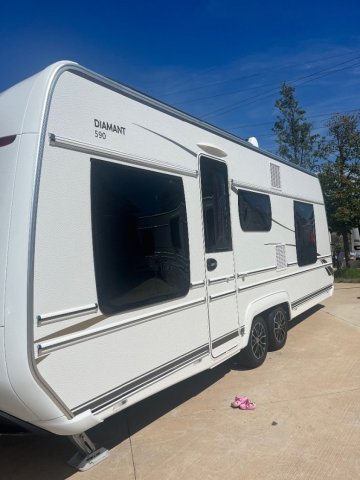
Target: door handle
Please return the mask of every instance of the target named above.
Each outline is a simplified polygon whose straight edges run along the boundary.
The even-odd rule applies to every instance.
[[[213,258],[209,258],[208,260],[207,258],[207,269],[208,271],[212,271],[216,269],[217,265],[217,260]]]

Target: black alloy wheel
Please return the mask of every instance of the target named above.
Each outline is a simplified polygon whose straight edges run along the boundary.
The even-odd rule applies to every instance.
[[[272,351],[280,350],[285,344],[287,339],[288,323],[288,317],[287,313],[283,307],[277,307],[269,313],[268,318],[269,342],[269,350]]]
[[[269,338],[268,337],[268,332],[266,324],[264,320],[261,316],[257,316],[253,321],[249,337],[248,345],[240,354],[240,360],[241,364],[251,369],[259,367],[265,360],[267,355]]]

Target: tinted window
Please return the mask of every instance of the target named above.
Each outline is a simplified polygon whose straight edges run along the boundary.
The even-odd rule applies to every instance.
[[[296,245],[298,265],[301,266],[312,264],[317,261],[317,252],[316,239],[315,222],[313,205],[302,202],[294,201],[294,211],[295,229]]]
[[[268,195],[242,190],[238,190],[238,203],[240,223],[243,231],[269,231],[271,228],[271,208],[270,199]]]
[[[205,236],[205,247],[207,253],[214,252],[228,251],[232,249],[230,218],[227,171],[227,164],[203,157],[200,160],[202,193],[203,217]]]
[[[110,314],[159,302],[186,295],[190,285],[188,236],[186,209],[182,179],[178,177],[100,161],[91,160],[91,187],[92,221],[96,282],[99,304],[103,313]]]

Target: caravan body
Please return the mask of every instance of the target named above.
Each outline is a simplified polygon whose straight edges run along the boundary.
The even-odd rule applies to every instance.
[[[71,435],[87,430],[114,413],[158,391],[226,360],[248,345],[254,319],[281,307],[290,320],[332,294],[333,282],[329,241],[323,198],[318,179],[247,142],[126,87],[91,72],[72,62],[59,62],[0,95],[0,412],[58,434]]]

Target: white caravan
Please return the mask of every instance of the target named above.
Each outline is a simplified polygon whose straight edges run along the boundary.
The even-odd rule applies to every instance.
[[[240,352],[244,363],[253,368],[263,363],[268,349],[280,349],[286,341],[287,322],[332,294],[333,276],[327,223],[322,192],[317,177],[233,135],[120,84],[96,74],[72,62],[60,62],[0,94],[0,410],[5,418],[27,423],[57,434],[72,436],[87,453],[94,449],[84,432],[120,410],[186,378],[213,367]]]

